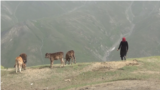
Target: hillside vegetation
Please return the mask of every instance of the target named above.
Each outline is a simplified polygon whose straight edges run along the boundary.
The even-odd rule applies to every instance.
[[[133,58],[129,59],[126,61],[120,61],[102,62],[80,63],[75,64],[71,65],[66,65],[65,67],[61,68],[60,69],[60,64],[54,64],[54,65],[53,69],[50,69],[48,64],[46,65],[27,67],[27,70],[23,70],[22,73],[15,73],[15,69],[11,68],[6,69],[1,69],[1,90],[54,90],[69,90],[67,89],[76,90],[82,90],[89,89],[87,90],[99,89],[103,90],[110,89],[110,90],[117,89],[125,89],[123,90],[129,89],[154,90],[158,90],[160,82],[160,56],[154,56],[150,57],[138,58]]]

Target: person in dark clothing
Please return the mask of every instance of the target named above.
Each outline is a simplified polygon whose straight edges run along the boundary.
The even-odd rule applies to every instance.
[[[123,59],[126,60],[126,55],[128,51],[129,45],[128,47],[128,43],[125,38],[125,37],[123,37],[121,43],[120,41],[119,49],[118,47],[117,52],[120,48],[120,55],[122,61]]]

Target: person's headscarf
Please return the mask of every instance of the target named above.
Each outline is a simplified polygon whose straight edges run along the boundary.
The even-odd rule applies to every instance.
[[[126,38],[124,37],[123,36],[122,41],[126,41]]]

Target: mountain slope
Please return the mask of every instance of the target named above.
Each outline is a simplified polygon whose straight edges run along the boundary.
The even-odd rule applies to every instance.
[[[77,62],[105,61],[108,60],[119,60],[119,52],[116,52],[116,48],[117,49],[122,37],[125,36],[129,43],[129,51],[127,57],[136,57],[158,55],[160,54],[159,49],[160,49],[159,34],[160,12],[159,10],[160,6],[160,2],[109,2],[105,1],[101,2],[95,1],[82,1],[76,2],[72,1],[68,2],[45,1],[34,1],[32,2],[28,1],[18,2],[20,1],[13,2],[9,1],[9,2],[2,1],[2,25],[1,36],[2,57],[1,61],[3,66],[8,67],[12,67],[14,64],[14,59],[21,53],[26,53],[28,56],[28,61],[27,65],[29,66],[49,63],[49,60],[44,58],[45,53],[49,53],[53,52],[62,51],[65,53],[69,50],[75,50]],[[57,60],[55,63],[59,63]]]

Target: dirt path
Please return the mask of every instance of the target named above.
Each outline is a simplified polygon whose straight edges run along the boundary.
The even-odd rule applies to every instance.
[[[126,80],[124,81],[119,81],[109,82],[101,84],[94,85],[90,86],[88,86],[77,88],[69,89],[72,90],[160,90],[160,81],[152,80],[143,81],[141,80]]]

